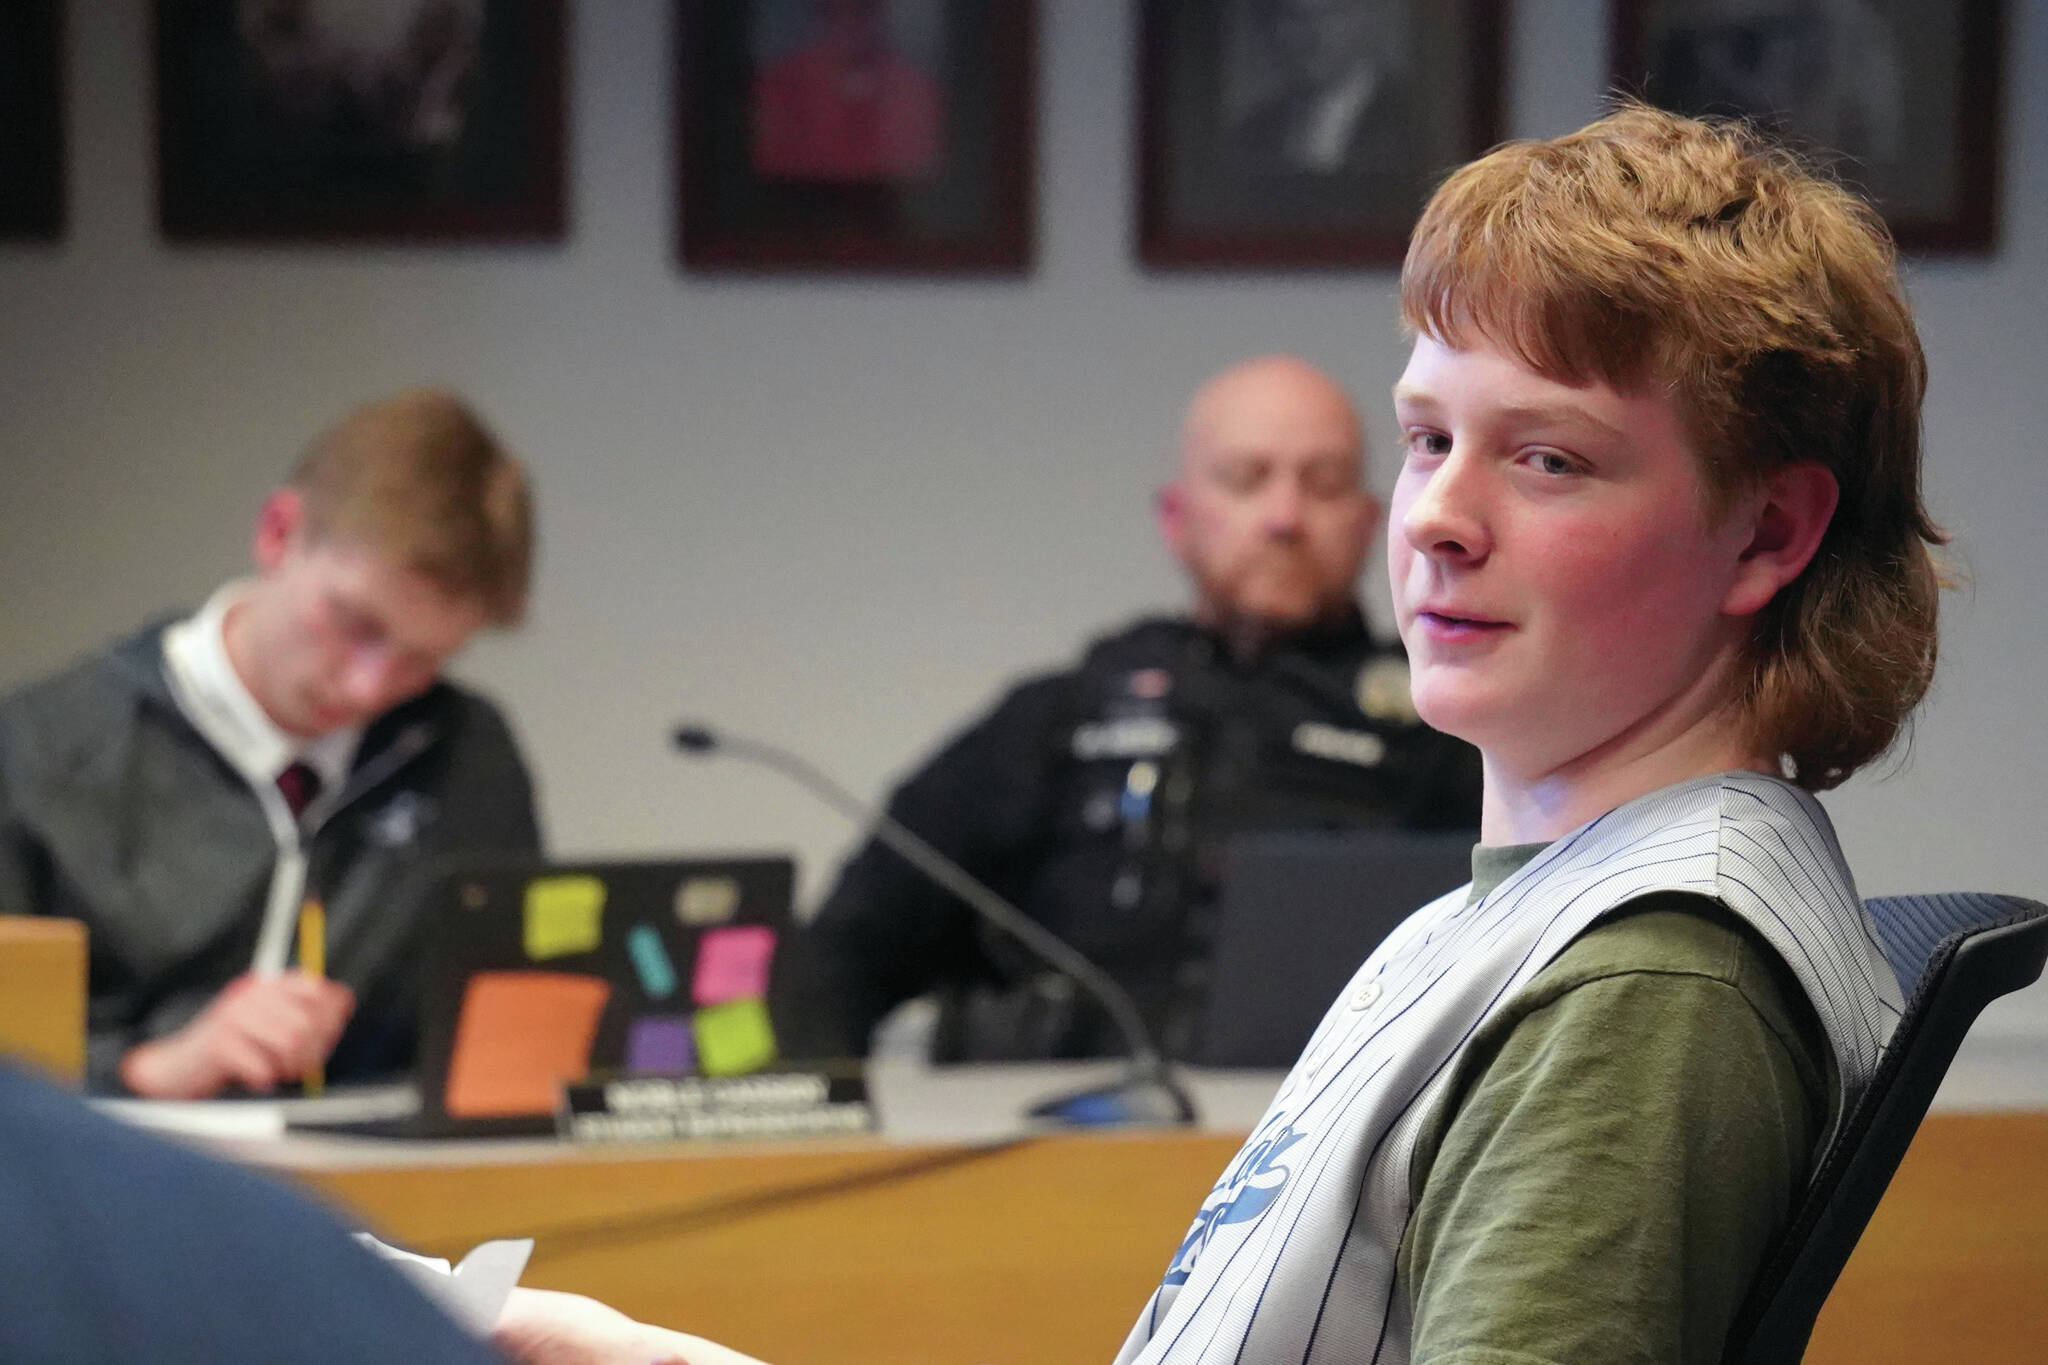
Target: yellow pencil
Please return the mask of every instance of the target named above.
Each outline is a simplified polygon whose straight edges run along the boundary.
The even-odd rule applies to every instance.
[[[302,904],[298,924],[298,963],[301,971],[316,978],[325,975],[325,936],[324,907],[318,899],[309,898]],[[324,1066],[316,1063],[303,1078],[303,1092],[309,1096],[317,1096],[324,1090]]]

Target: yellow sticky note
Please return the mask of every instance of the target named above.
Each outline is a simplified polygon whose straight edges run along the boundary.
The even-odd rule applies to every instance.
[[[699,1067],[706,1076],[731,1075],[754,1071],[774,1061],[777,1055],[773,1031],[764,1002],[758,999],[741,999],[698,1010],[693,1018]]]
[[[606,891],[604,883],[597,877],[582,875],[565,875],[536,878],[525,886],[523,943],[528,958],[535,961],[596,950],[600,944]]]

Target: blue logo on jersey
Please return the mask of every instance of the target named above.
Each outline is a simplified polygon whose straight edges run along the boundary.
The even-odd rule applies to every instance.
[[[1279,1159],[1307,1134],[1281,1122],[1277,1130],[1257,1135],[1208,1195],[1190,1230],[1174,1256],[1163,1282],[1169,1286],[1185,1283],[1203,1249],[1222,1225],[1254,1222],[1277,1200],[1289,1177],[1290,1168]]]

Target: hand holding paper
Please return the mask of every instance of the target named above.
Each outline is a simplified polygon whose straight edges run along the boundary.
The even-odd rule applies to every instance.
[[[493,1344],[523,1365],[764,1365],[760,1361],[704,1339],[642,1323],[592,1298],[560,1292],[516,1287],[534,1245],[531,1239],[490,1241],[477,1246],[457,1265],[400,1250],[358,1231],[357,1240],[394,1265],[463,1326],[480,1335],[488,1334]]]
[[[758,1360],[704,1339],[641,1323],[591,1298],[551,1291],[520,1288],[512,1291],[490,1340],[522,1365],[764,1365]]]
[[[490,1333],[532,1253],[533,1239],[503,1239],[481,1243],[453,1267],[445,1260],[420,1256],[388,1245],[368,1233],[357,1232],[357,1240],[389,1262],[469,1331],[480,1336]]]

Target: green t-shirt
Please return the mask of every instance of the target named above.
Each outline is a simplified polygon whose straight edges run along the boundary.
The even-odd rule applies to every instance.
[[[1824,1032],[1791,972],[1755,931],[1711,898],[1664,893],[1632,901],[1580,936],[1487,1022],[1461,1057],[1445,1098],[1427,1120],[1413,1166],[1414,1212],[1400,1246],[1400,1270],[1412,1310],[1411,1359],[1417,1365],[1606,1365],[1619,1362],[1718,1363],[1728,1327],[1768,1247],[1789,1216],[1836,1102],[1835,1068]],[[1544,845],[1474,849],[1474,896],[1484,895]]]

